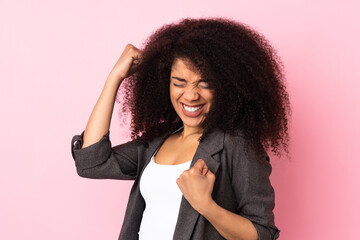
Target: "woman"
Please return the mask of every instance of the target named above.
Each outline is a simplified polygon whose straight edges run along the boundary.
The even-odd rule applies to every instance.
[[[265,38],[245,25],[223,18],[210,19],[184,19],[178,23],[165,25],[149,37],[142,50],[128,44],[109,75],[84,131],[72,139],[72,153],[79,175],[85,178],[135,180],[132,188],[119,239],[278,239],[279,231],[274,222],[274,192],[269,179],[271,167],[265,148],[279,155],[282,149],[287,150],[288,135],[287,130],[289,104],[279,60]],[[132,141],[112,147],[109,138],[109,127],[118,88],[125,78],[124,114],[130,110],[132,118]]]

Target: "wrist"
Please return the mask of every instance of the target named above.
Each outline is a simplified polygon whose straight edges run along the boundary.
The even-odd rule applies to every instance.
[[[205,217],[209,215],[217,205],[215,201],[214,201],[211,196],[210,198],[205,199],[200,206],[196,209],[199,213]]]
[[[106,81],[107,82],[111,84],[114,84],[118,86],[120,85],[124,78],[112,72],[108,75],[108,77]]]

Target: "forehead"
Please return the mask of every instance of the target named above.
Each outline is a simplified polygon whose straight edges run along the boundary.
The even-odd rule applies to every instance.
[[[187,75],[201,76],[200,72],[194,65],[190,60],[182,58],[176,58],[173,63],[173,64],[171,68],[171,72],[174,73],[180,74]]]

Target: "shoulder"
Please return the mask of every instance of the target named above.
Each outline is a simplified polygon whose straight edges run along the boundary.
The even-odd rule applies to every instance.
[[[270,160],[267,153],[263,147],[255,146],[250,143],[244,136],[243,132],[240,129],[235,132],[229,133],[224,133],[224,144],[223,142],[224,149],[223,149],[228,162],[232,167],[245,169],[252,168],[257,168],[266,169],[266,170],[270,176],[271,170]]]
[[[242,130],[240,129],[239,129],[231,133],[225,132],[224,133],[224,148],[225,148],[232,151],[246,155],[250,154],[251,155],[259,155],[264,156],[264,155],[268,158],[265,160],[269,161],[269,158],[266,152],[266,151],[260,144],[256,146],[246,139]]]

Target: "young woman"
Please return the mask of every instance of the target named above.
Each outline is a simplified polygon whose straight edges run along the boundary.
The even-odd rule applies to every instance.
[[[225,18],[203,19],[184,19],[177,23],[165,25],[149,37],[141,50],[132,45],[128,44],[109,75],[84,131],[72,138],[71,147],[78,174],[85,178],[135,180],[130,195],[119,239],[262,239],[278,239],[279,231],[274,222],[274,190],[269,179],[272,170],[266,150],[270,150],[279,155],[282,150],[287,151],[288,135],[287,131],[290,108],[279,59],[264,37],[245,25]],[[112,147],[109,137],[109,129],[114,104],[119,86],[123,83],[125,91],[123,111],[130,111],[132,118],[132,141]]]

